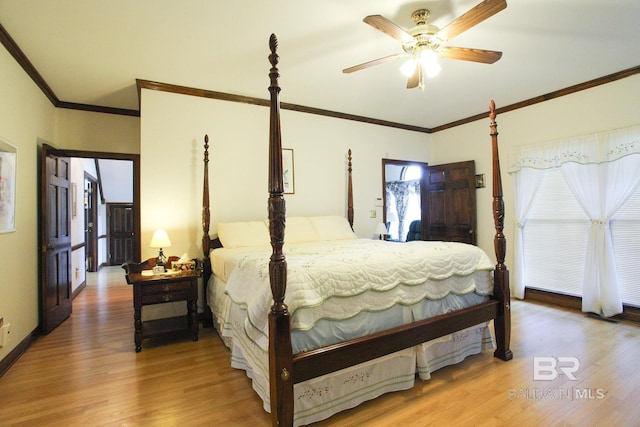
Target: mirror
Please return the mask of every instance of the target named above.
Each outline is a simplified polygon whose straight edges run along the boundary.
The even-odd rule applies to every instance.
[[[427,170],[427,163],[412,161],[388,159],[382,159],[383,213],[383,220],[387,227],[389,240],[399,241],[403,242],[407,240],[407,236],[411,222],[422,219],[426,200],[423,194],[426,188]]]

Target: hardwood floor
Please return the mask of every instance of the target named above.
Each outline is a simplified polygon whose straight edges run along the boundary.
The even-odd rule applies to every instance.
[[[39,339],[0,379],[0,426],[28,425],[83,426],[151,426],[198,425],[269,426],[271,421],[243,372],[230,368],[228,352],[214,330],[201,328],[199,342],[190,341],[190,334],[144,341],[142,353],[134,352],[132,292],[120,268],[105,268],[87,280],[87,288],[74,300],[72,316],[50,334]],[[517,425],[566,426],[637,425],[640,414],[640,327],[636,324],[607,322],[586,317],[579,313],[513,300],[512,361],[506,363],[496,359],[489,352],[471,357],[460,364],[437,371],[429,381],[417,381],[413,389],[386,395],[317,424],[321,426],[339,426]],[[553,381],[534,380],[534,357],[575,357],[580,364],[573,381],[563,374]],[[571,363],[562,362],[559,367],[571,368]],[[538,371],[549,376],[552,370]]]

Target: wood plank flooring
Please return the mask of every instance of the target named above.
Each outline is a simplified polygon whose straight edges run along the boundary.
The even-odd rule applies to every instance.
[[[72,316],[50,334],[39,339],[0,379],[0,426],[269,426],[270,421],[245,374],[230,367],[229,353],[214,330],[201,328],[199,342],[193,342],[188,335],[145,340],[141,354],[134,352],[132,290],[125,282],[123,271],[116,267],[104,269],[89,277],[86,289],[74,300]],[[504,425],[577,426],[633,426],[640,420],[640,328],[637,324],[621,323],[616,324],[589,318],[579,313],[515,300],[512,305],[513,319],[512,348],[516,358],[506,363],[496,359],[489,352],[471,357],[460,364],[437,371],[429,381],[417,381],[414,389],[389,394],[316,424],[320,426],[422,426],[455,425],[500,426]],[[534,357],[576,357],[580,365],[574,382],[563,375],[552,381],[534,380]]]

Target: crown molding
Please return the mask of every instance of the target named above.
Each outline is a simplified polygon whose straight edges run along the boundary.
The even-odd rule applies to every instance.
[[[61,101],[42,77],[2,25],[0,23],[0,41],[23,69],[43,92],[55,107],[84,111],[139,117],[140,110],[125,109]],[[376,119],[362,116],[288,103],[281,103],[282,109],[371,124],[430,134],[487,118],[489,111],[484,112],[431,128],[417,126]],[[598,78],[502,107],[496,109],[496,113],[501,114],[574,93],[625,78],[640,73],[640,65]],[[265,99],[176,85],[145,80],[137,79],[138,99],[139,103],[141,89],[157,90],[174,93],[263,106],[269,106],[269,101]]]

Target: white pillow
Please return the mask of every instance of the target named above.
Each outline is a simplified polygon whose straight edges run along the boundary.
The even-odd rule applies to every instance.
[[[336,240],[355,239],[357,237],[351,228],[346,218],[339,216],[317,216],[310,218],[318,235],[320,240]]]
[[[287,217],[285,225],[285,243],[295,243],[306,242],[319,241],[320,239],[309,217]]]
[[[249,222],[243,222],[217,223],[218,236],[224,248],[232,248],[269,245],[270,241],[269,230],[263,221],[251,221]]]

